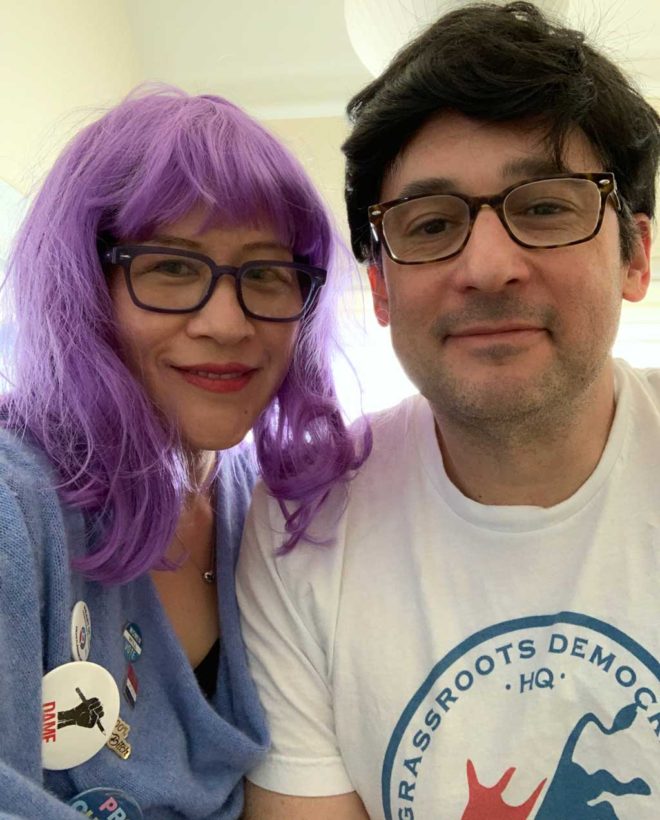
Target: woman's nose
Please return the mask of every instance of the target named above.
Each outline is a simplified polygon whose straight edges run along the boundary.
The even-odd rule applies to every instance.
[[[227,274],[220,277],[208,302],[199,310],[191,314],[188,323],[188,331],[191,336],[210,336],[225,344],[234,342],[254,334],[253,320],[245,314],[238,298],[236,279],[232,276]]]

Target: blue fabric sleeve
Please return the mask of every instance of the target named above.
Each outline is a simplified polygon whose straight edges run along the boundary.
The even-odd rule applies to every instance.
[[[51,504],[36,503],[41,490],[36,486],[34,469],[24,469],[16,460],[17,451],[9,452],[0,446],[0,597],[0,656],[4,672],[0,676],[0,818],[25,818],[48,817],[57,820],[73,820],[80,815],[49,794],[43,787],[41,760],[41,684],[43,668],[41,573],[41,557],[36,547],[53,524],[48,509],[54,502],[54,493],[50,492]],[[62,520],[55,501],[56,509],[50,509],[56,520]]]

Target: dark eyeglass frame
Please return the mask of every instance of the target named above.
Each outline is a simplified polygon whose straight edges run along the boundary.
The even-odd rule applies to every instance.
[[[226,265],[218,265],[209,257],[198,252],[169,247],[146,245],[116,245],[102,252],[102,260],[107,265],[115,265],[122,268],[130,298],[137,307],[152,312],[170,314],[182,314],[195,312],[203,308],[211,298],[218,282],[224,275],[233,276],[235,283],[237,300],[246,316],[262,321],[281,323],[300,320],[310,311],[315,302],[318,293],[327,280],[327,271],[322,268],[294,261],[268,260],[249,260],[238,267]],[[157,254],[198,260],[206,264],[212,273],[207,291],[195,306],[188,308],[161,308],[148,305],[142,302],[135,293],[130,273],[131,263],[136,257],[149,254]],[[242,279],[249,270],[269,265],[286,268],[307,273],[310,278],[310,286],[308,292],[302,295],[304,300],[302,310],[294,316],[282,318],[262,316],[251,311],[244,302],[241,283]]]
[[[533,249],[547,249],[570,246],[586,242],[597,235],[602,225],[607,201],[611,197],[617,212],[622,212],[622,203],[618,191],[615,177],[612,172],[591,172],[589,173],[569,173],[538,177],[522,180],[508,187],[496,195],[472,197],[464,194],[449,192],[428,193],[404,197],[369,206],[368,217],[371,226],[374,252],[376,256],[381,244],[392,260],[402,265],[426,264],[451,258],[462,252],[470,238],[477,215],[484,206],[488,206],[494,210],[510,238],[520,246]],[[504,213],[504,201],[515,189],[531,183],[560,179],[583,179],[595,183],[600,193],[600,209],[597,223],[593,231],[586,237],[566,243],[543,245],[533,245],[523,242],[512,233]],[[389,210],[405,202],[436,196],[452,196],[465,202],[469,210],[469,221],[466,235],[460,247],[448,254],[421,261],[406,261],[397,257],[390,248],[383,229],[383,219]]]

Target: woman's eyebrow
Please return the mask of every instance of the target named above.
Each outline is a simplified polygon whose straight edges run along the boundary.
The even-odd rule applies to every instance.
[[[192,239],[162,234],[151,236],[144,244],[158,244],[179,247],[184,247],[197,250],[201,247],[201,244]]]
[[[242,246],[244,250],[266,250],[270,251],[272,250],[290,253],[290,248],[286,245],[278,241],[260,240],[246,243]]]
[[[144,244],[162,245],[167,246],[188,248],[197,251],[204,250],[205,244],[192,239],[163,234],[151,236]],[[243,244],[242,250],[275,251],[290,253],[290,248],[286,245],[275,240],[257,240]]]

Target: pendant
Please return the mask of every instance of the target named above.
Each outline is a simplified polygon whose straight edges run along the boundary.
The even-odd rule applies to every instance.
[[[211,584],[215,582],[216,578],[215,571],[213,570],[206,570],[202,575],[203,579],[206,583]]]

